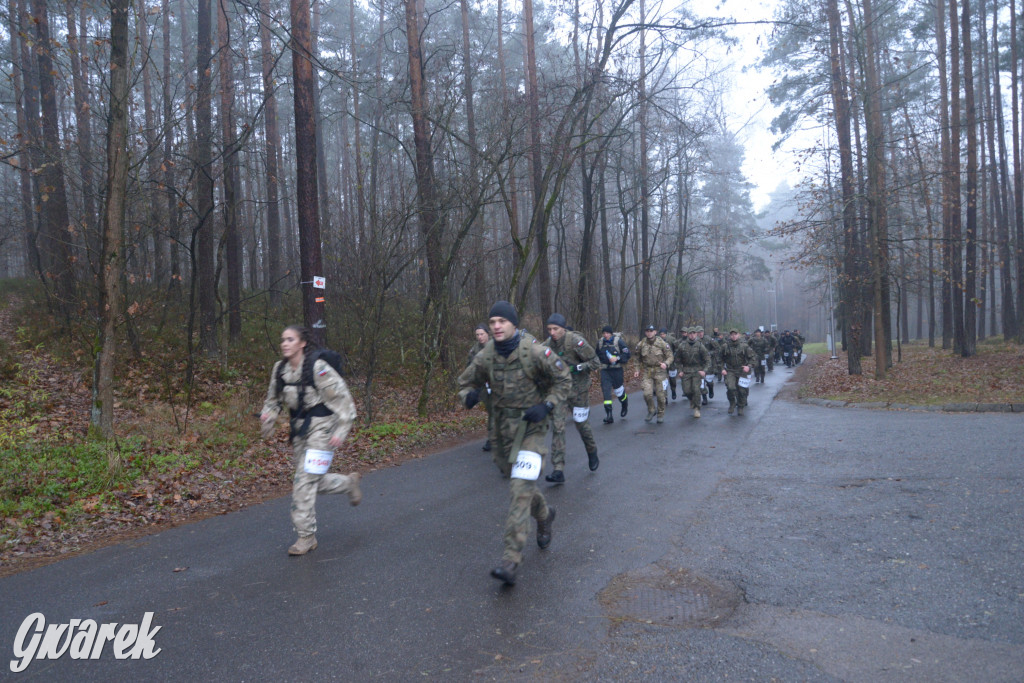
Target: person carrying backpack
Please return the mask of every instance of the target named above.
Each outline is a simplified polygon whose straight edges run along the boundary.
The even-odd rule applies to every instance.
[[[337,352],[317,348],[312,341],[308,328],[292,324],[282,332],[281,341],[282,359],[274,364],[266,398],[261,413],[261,434],[265,440],[272,436],[282,407],[287,407],[290,415],[290,441],[293,450],[295,467],[292,496],[291,519],[298,538],[288,549],[288,555],[303,555],[317,548],[315,505],[317,494],[348,493],[350,505],[358,505],[362,498],[359,472],[352,472],[346,475],[327,472],[333,456],[333,450],[341,445],[348,434],[356,418],[354,401],[340,373],[341,360]]]

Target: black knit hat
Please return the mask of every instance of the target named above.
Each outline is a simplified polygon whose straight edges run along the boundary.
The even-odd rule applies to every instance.
[[[518,327],[519,320],[517,311],[511,303],[507,301],[498,301],[491,307],[488,318],[500,317],[506,319],[514,325]]]
[[[612,326],[608,325],[607,325],[603,327],[602,332],[605,333],[614,333],[614,330]]]
[[[565,318],[562,314],[558,313],[553,313],[546,322],[546,325],[556,325],[563,328],[568,328],[567,322]]]

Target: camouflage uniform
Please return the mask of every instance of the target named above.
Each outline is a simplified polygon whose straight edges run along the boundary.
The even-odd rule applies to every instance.
[[[767,358],[770,354],[770,343],[762,336],[754,334],[751,338],[748,344],[755,355],[754,372],[755,380],[762,383],[764,382],[767,365]]]
[[[550,418],[532,424],[523,420],[524,411],[538,404],[549,401],[553,406],[553,411],[562,408],[570,393],[572,381],[565,363],[551,350],[536,343],[532,336],[522,333],[517,347],[505,358],[496,351],[492,339],[458,378],[460,401],[464,403],[467,395],[474,389],[481,393],[489,382],[492,392],[492,407],[495,417],[495,460],[505,477],[509,476],[518,453],[512,451],[515,444],[521,450],[532,451],[543,456],[546,450],[545,444]],[[518,565],[522,560],[522,551],[529,533],[529,516],[541,521],[548,518],[548,507],[534,480],[511,479],[509,509],[505,525],[503,559]],[[522,434],[520,445],[515,443],[518,434]]]
[[[491,395],[489,390],[485,388],[481,393],[481,401],[488,415],[487,425],[488,441],[485,450],[489,449],[491,444],[494,440],[494,422],[493,413],[491,409]],[[475,342],[468,352],[468,358],[467,367],[472,364],[474,358],[486,345],[479,342]]]
[[[313,385],[302,388],[304,407],[309,408],[322,404],[331,412],[327,416],[311,416],[306,434],[293,436],[292,441],[295,469],[293,480],[291,519],[299,538],[311,536],[316,532],[315,502],[318,494],[350,493],[357,490],[358,478],[335,473],[321,475],[304,472],[306,449],[333,450],[329,443],[332,437],[346,438],[356,418],[355,405],[345,382],[328,362],[318,359],[313,366]],[[302,367],[295,368],[285,361],[279,361],[274,366],[262,413],[271,417],[263,425],[272,429],[282,405],[293,411],[298,411]],[[284,381],[283,389],[278,394],[277,372],[281,363],[286,363],[281,376]]]
[[[551,416],[553,425],[551,448],[551,461],[554,471],[565,471],[566,431],[566,419],[572,415],[575,408],[589,408],[589,391],[591,383],[591,371],[599,368],[601,364],[592,346],[580,335],[572,331],[566,331],[561,340],[557,341],[549,337],[543,344],[556,353],[569,368],[572,380],[572,388],[565,407],[556,407]],[[582,439],[587,453],[596,454],[597,446],[588,420],[579,421],[573,421]]]
[[[754,353],[746,343],[739,339],[734,342],[730,339],[725,341],[722,350],[722,359],[727,373],[725,379],[731,412],[733,407],[742,408],[746,407],[750,388],[738,386],[738,379],[748,375],[742,371],[742,366],[753,366],[756,359]]]
[[[767,371],[772,372],[774,368],[775,357],[777,353],[777,337],[770,332],[766,332],[764,337],[767,342],[769,347],[767,362]]]
[[[660,364],[669,364],[672,360],[672,352],[667,342],[656,335],[649,341],[645,336],[637,345],[635,353],[641,369],[643,394],[648,410],[648,418],[656,414],[659,422],[663,421],[666,404],[665,384],[667,379],[667,370],[661,368]]]
[[[678,370],[675,366],[674,361],[674,353],[680,341],[676,336],[670,333],[663,335],[659,334],[668,345],[673,355],[673,361],[668,364],[667,372],[670,391],[672,400],[676,400],[677,390],[677,380]],[[686,340],[684,335],[683,340]]]
[[[710,367],[710,381],[702,386],[701,392],[703,397],[702,403],[706,404],[709,399],[713,399],[714,393],[714,382],[720,379],[721,363],[721,350],[722,340],[718,337],[713,336],[709,337],[705,337],[703,331],[703,327],[697,325],[698,335],[698,341],[702,343],[707,349],[711,358]]]
[[[696,339],[692,340],[687,339],[678,344],[674,356],[676,365],[682,374],[682,391],[689,399],[691,409],[699,409],[701,404],[701,394],[702,378],[699,371],[709,372],[711,363],[710,355],[706,347]]]

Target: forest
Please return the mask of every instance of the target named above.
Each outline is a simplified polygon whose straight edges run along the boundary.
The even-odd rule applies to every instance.
[[[399,374],[414,385],[419,416],[449,401],[475,326],[497,298],[513,301],[534,333],[555,310],[590,338],[606,323],[633,336],[642,324],[801,327],[823,341],[833,315],[850,374],[860,374],[860,358],[875,354],[874,373],[881,378],[892,364],[892,343],[918,339],[968,357],[987,336],[1020,341],[1024,299],[1024,186],[1022,182],[1017,9],[1014,2],[784,0],[763,24],[683,2],[672,6],[636,0],[555,3],[305,2],[201,0],[9,0],[3,12],[0,273],[39,305],[31,320],[88,372],[91,427],[101,436],[113,435],[115,394],[131,363],[157,354],[163,364],[163,394],[191,401],[194,378],[243,357],[270,366],[282,325],[300,320],[344,356],[361,393],[360,417],[370,423],[383,398],[377,388]],[[800,181],[777,188],[766,208],[755,210],[743,171],[744,147],[727,96],[733,82],[721,56],[738,49],[737,30],[763,30],[759,63],[775,113],[772,132],[780,145],[801,141],[793,162]]]

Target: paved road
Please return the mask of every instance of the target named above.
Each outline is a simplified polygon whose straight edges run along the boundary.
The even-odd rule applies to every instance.
[[[1012,414],[938,414],[820,408],[774,397],[791,371],[778,367],[766,384],[752,387],[751,407],[743,418],[726,416],[723,391],[696,421],[679,401],[670,405],[665,425],[644,424],[642,397],[632,396],[633,415],[607,427],[592,413],[603,460],[597,473],[589,473],[580,440],[570,428],[567,484],[548,491],[559,511],[551,547],[542,553],[530,539],[517,587],[505,589],[487,573],[499,559],[507,486],[476,443],[365,476],[363,505],[351,509],[343,497],[326,497],[319,502],[320,547],[306,558],[288,558],[284,551],[292,539],[286,498],[165,532],[0,580],[0,677],[30,680],[444,680],[689,681],[1024,681],[1024,504],[1022,494],[1024,417]],[[54,624],[79,619],[136,624],[153,611],[158,655],[150,660],[116,661],[109,646],[100,660],[36,660],[20,675],[9,672],[17,628],[35,611]]]

